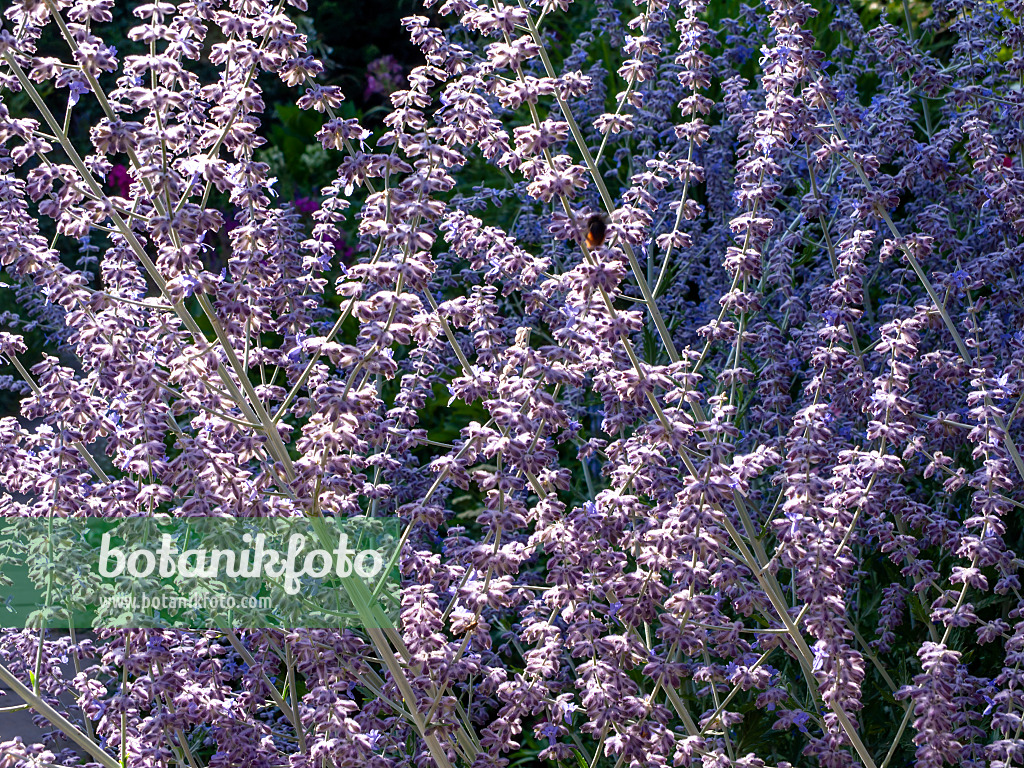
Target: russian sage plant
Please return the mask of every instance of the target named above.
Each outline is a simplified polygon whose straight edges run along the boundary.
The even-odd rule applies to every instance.
[[[294,19],[306,0],[193,0],[137,4],[127,42],[105,38],[115,0],[12,0],[0,28],[0,263],[22,309],[3,315],[4,385],[20,399],[20,414],[0,419],[0,511],[15,516],[381,516],[402,520],[400,620],[364,630],[2,632],[0,678],[54,735],[43,743],[0,743],[0,765],[375,767],[646,766],[1007,766],[1024,764],[1024,604],[1021,593],[1024,359],[1024,1],[944,0],[866,22],[849,0],[775,0],[732,6],[704,1],[447,0],[403,21],[423,60],[399,86],[393,59],[373,73],[372,88],[391,100],[381,127],[345,116],[341,88],[327,84]],[[266,156],[265,93],[275,77],[323,121],[318,137],[337,175],[315,198],[279,199]],[[604,238],[592,236],[593,217],[607,217]],[[369,593],[363,609],[386,619]]]

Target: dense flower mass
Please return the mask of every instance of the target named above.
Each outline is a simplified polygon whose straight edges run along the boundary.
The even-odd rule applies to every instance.
[[[692,0],[431,0],[402,23],[423,61],[406,73],[393,58],[378,59],[365,88],[390,102],[382,124],[352,116],[296,22],[305,0],[190,0],[136,4],[127,41],[108,37],[115,0],[11,0],[0,28],[0,266],[18,309],[0,314],[0,385],[21,409],[0,419],[0,513],[11,516],[376,516],[403,522],[400,603],[381,629],[192,631],[0,632],[0,680],[33,707],[49,736],[0,742],[0,767],[61,765],[322,768],[567,766],[992,767],[1024,765],[1024,598],[1021,594],[1024,417],[1024,1],[941,0],[880,17],[847,1],[764,0],[750,5]],[[267,160],[267,88],[286,89],[316,124],[334,181],[286,200]]]

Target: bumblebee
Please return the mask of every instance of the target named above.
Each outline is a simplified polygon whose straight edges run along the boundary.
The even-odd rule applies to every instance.
[[[587,222],[586,229],[586,238],[587,245],[591,248],[596,248],[601,246],[604,242],[606,238],[608,226],[608,217],[602,213],[598,213],[590,216]]]

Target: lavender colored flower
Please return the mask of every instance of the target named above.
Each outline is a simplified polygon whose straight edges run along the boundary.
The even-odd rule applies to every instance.
[[[403,523],[395,624],[380,630],[103,631],[71,637],[33,631],[0,632],[0,674],[29,686],[38,716],[72,732],[102,765],[502,767],[523,762],[604,766],[789,766],[782,756],[827,766],[1007,766],[1024,762],[1019,508],[1024,507],[1024,350],[1020,276],[1024,271],[1023,4],[943,1],[866,23],[853,4],[776,0],[734,9],[700,0],[634,2],[432,2],[402,25],[422,59],[407,71],[388,55],[370,64],[364,97],[383,96],[387,113],[376,133],[341,111],[345,95],[307,48],[303,2],[145,3],[134,8],[128,48],[112,38],[111,2],[22,2],[6,8],[0,36],[0,264],[14,307],[0,315],[0,387],[18,411],[0,418],[0,508],[6,516],[189,515],[383,517]],[[311,195],[283,200],[262,150],[266,78],[276,76],[313,120],[336,177]],[[73,763],[57,736],[0,743],[0,767]],[[605,223],[604,237],[586,236],[594,216]]]

